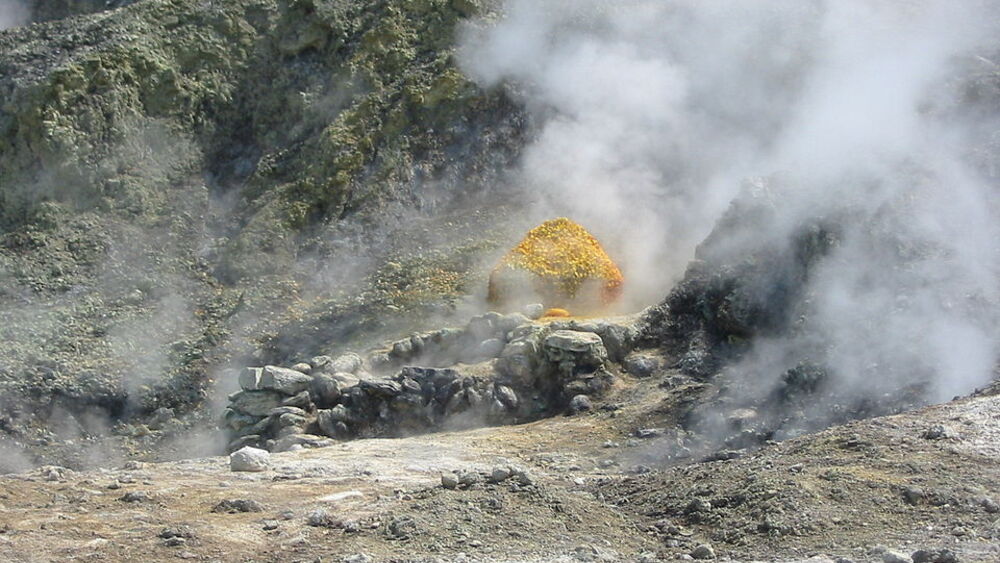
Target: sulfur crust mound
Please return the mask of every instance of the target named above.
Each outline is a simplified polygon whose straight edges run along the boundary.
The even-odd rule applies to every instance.
[[[510,300],[515,292],[524,291],[526,285],[549,306],[575,305],[583,308],[609,305],[620,296],[623,280],[621,272],[594,237],[583,227],[567,218],[557,218],[545,222],[528,232],[522,241],[502,258],[490,275],[488,299],[494,304]]]

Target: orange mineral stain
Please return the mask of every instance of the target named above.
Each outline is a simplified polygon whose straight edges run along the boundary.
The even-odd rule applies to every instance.
[[[556,317],[567,317],[572,316],[568,310],[560,308],[551,308],[544,312],[542,316],[543,318]]]

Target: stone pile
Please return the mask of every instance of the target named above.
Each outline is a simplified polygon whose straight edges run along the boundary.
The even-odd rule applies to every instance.
[[[249,446],[275,451],[326,446],[337,440],[374,436],[391,436],[444,427],[454,428],[525,421],[564,412],[582,412],[592,396],[598,396],[615,383],[610,361],[620,362],[631,349],[635,334],[630,327],[611,323],[535,322],[520,314],[504,315],[489,313],[472,318],[466,327],[416,334],[371,353],[365,358],[351,352],[335,358],[321,355],[288,368],[272,366],[246,368],[239,376],[241,390],[233,394],[222,419],[231,434],[230,452]]]

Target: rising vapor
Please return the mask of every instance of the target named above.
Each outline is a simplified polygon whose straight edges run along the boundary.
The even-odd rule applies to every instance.
[[[0,0],[0,30],[18,26],[25,24],[30,20],[30,10],[27,4],[18,0]]]
[[[836,381],[865,395],[890,390],[918,381],[928,386],[929,398],[941,401],[988,381],[998,355],[1000,227],[996,161],[979,162],[969,156],[1000,123],[994,113],[972,117],[956,84],[979,65],[995,65],[992,52],[982,50],[997,35],[998,3],[925,0],[911,2],[813,1],[583,1],[537,2],[510,0],[501,20],[467,27],[461,52],[465,70],[485,87],[514,82],[542,125],[516,173],[539,201],[539,214],[575,217],[619,253],[634,307],[658,301],[679,277],[694,251],[748,178],[781,178],[774,221],[767,229],[716,242],[740,252],[788,238],[797,228],[818,218],[843,217],[839,243],[811,274],[806,291],[811,316],[796,337],[760,341],[737,369],[760,380],[762,394],[777,385],[779,375],[806,357],[823,360]]]

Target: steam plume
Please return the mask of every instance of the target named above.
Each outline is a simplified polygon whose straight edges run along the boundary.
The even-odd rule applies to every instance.
[[[30,9],[26,4],[17,0],[0,0],[0,30],[25,24],[30,20]]]
[[[740,370],[763,374],[762,390],[775,383],[775,376],[801,359],[807,344],[830,366],[837,381],[865,393],[900,387],[916,379],[929,384],[934,400],[965,392],[988,379],[998,356],[996,328],[1000,315],[1000,222],[995,151],[977,164],[969,156],[999,124],[995,112],[973,114],[956,93],[957,78],[997,66],[990,59],[998,26],[997,3],[924,0],[903,3],[842,0],[728,2],[699,0],[609,2],[598,0],[538,2],[509,0],[502,19],[467,28],[462,56],[466,70],[484,86],[516,82],[542,124],[517,173],[536,197],[538,214],[575,217],[619,254],[634,305],[661,299],[746,177],[780,175],[785,189],[779,194],[777,220],[770,229],[730,243],[745,249],[784,237],[814,217],[847,216],[841,242],[814,272],[807,289],[813,311],[804,338],[760,342]]]

